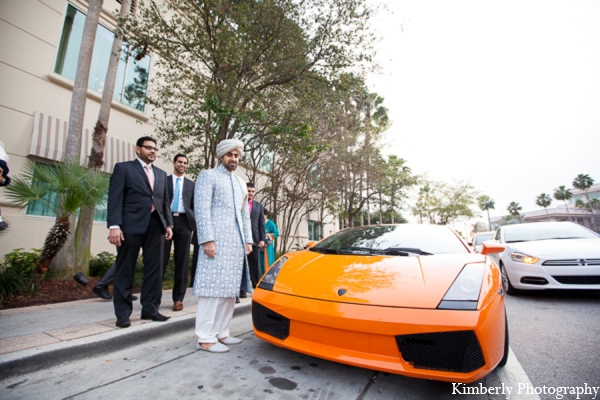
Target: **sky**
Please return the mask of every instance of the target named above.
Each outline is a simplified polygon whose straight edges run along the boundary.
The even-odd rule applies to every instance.
[[[588,174],[600,184],[600,0],[509,0],[497,1],[475,0],[381,0],[389,9],[380,11],[374,20],[375,31],[381,38],[376,59],[381,67],[380,74],[370,74],[367,80],[370,90],[382,96],[393,124],[387,133],[385,154],[395,154],[405,159],[414,173],[427,175],[428,179],[450,183],[460,181],[471,184],[479,193],[489,195],[495,202],[495,210],[490,210],[491,217],[507,215],[507,205],[514,200],[526,211],[541,210],[534,202],[540,193],[552,194],[555,188],[561,185],[571,188],[573,179],[580,173]],[[482,211],[481,218],[473,220],[488,221]],[[565,204],[554,200],[551,207]]]

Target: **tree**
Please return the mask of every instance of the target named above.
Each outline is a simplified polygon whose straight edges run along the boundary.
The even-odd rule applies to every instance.
[[[372,11],[365,0],[314,0],[309,2],[289,0],[242,0],[234,2],[230,0],[189,0],[158,2],[152,1],[140,3],[138,18],[126,20],[127,42],[134,44],[132,52],[138,55],[154,51],[158,56],[154,89],[148,100],[163,117],[157,120],[157,133],[164,146],[176,145],[178,150],[188,155],[193,169],[214,167],[216,162],[215,149],[220,140],[235,137],[261,123],[268,109],[264,108],[275,97],[283,100],[283,106],[294,98],[282,96],[292,83],[309,76],[331,79],[344,69],[361,63],[368,65],[372,51],[373,36],[369,30],[369,22]]]
[[[538,195],[536,199],[536,205],[537,205],[544,208],[546,212],[548,221],[550,220],[549,218],[549,214],[547,208],[547,207],[551,205],[552,201],[552,199],[548,194],[542,193],[543,194]]]
[[[593,178],[592,178],[587,174],[578,174],[580,175],[576,176],[573,182],[573,186],[577,189],[584,191],[585,193],[586,198],[589,203],[590,200],[588,190],[594,183],[595,182]]]
[[[81,206],[101,201],[107,193],[109,183],[108,178],[98,171],[81,166],[78,161],[58,162],[55,166],[46,164],[29,162],[25,164],[22,174],[14,178],[11,184],[6,189],[8,199],[12,201],[18,206],[25,207],[31,202],[36,201],[44,202],[47,206],[61,213],[47,235],[43,247],[42,252],[36,263],[35,285],[37,286],[45,272],[48,271],[50,263],[64,246],[70,236],[71,226],[70,217],[75,214]],[[72,269],[56,271],[57,277],[64,279],[71,278],[76,272]],[[57,195],[58,203],[50,199],[50,194]]]
[[[573,186],[577,189],[584,191],[587,202],[590,203],[590,200],[588,190],[594,183],[594,179],[587,174],[580,174],[575,177],[573,182]],[[597,230],[595,218],[594,207],[590,207],[589,210],[592,215],[591,218],[593,227],[596,232]]]
[[[86,16],[78,59],[71,103],[64,161],[71,162],[80,159],[84,116],[86,105],[90,67],[96,33],[103,4],[103,0],[90,0]],[[59,276],[66,276],[67,272],[74,269],[76,262],[74,237],[70,236],[68,241],[62,248],[59,254],[55,257],[54,268]],[[59,208],[57,212],[57,223],[64,218],[65,212]],[[70,224],[74,224],[76,220],[72,213]],[[61,269],[65,271],[59,273]]]
[[[508,211],[510,216],[515,217],[519,217],[521,216],[520,211],[522,210],[522,206],[519,205],[519,203],[512,201],[507,208],[507,212]]]
[[[396,223],[395,218],[399,200],[407,195],[406,190],[417,184],[418,180],[417,176],[413,175],[411,169],[405,165],[406,161],[405,160],[394,155],[389,155],[387,162],[388,169],[387,171],[388,179],[386,180],[388,183],[388,187],[383,190],[389,199],[389,206],[391,217],[391,224]]]
[[[470,185],[461,182],[457,182],[451,185],[441,182],[424,181],[424,185],[420,190],[418,199],[413,211],[414,215],[421,217],[421,221],[426,216],[431,224],[445,225],[456,220],[461,217],[473,218],[473,212],[471,208],[476,202],[474,188]]]
[[[556,200],[560,200],[564,201],[567,212],[569,216],[569,219],[572,220],[570,214],[569,208],[566,200],[570,200],[573,196],[573,195],[570,189],[568,189],[564,186],[560,186],[554,190],[553,196]]]
[[[123,45],[121,29],[119,24],[115,33],[110,56],[99,113],[92,137],[92,146],[89,157],[88,163],[88,167],[100,170],[103,165],[104,151],[111,107],[114,91],[117,71]],[[88,274],[90,251],[95,204],[90,204],[82,207],[78,220],[74,238],[74,248],[77,270]],[[129,14],[131,4],[131,0],[121,0],[120,21],[123,21]]]
[[[491,230],[491,222],[489,212],[490,209],[494,209],[495,205],[495,201],[488,196],[486,195],[482,195],[477,198],[479,208],[483,211],[487,211],[488,221],[488,230]]]

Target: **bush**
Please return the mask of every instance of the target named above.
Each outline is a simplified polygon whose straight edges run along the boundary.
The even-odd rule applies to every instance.
[[[31,287],[32,279],[41,250],[39,249],[32,249],[26,252],[23,248],[18,248],[5,255],[3,262],[0,266],[0,305],[6,300],[21,293],[25,290]]]
[[[110,253],[106,252],[100,252],[97,256],[93,256],[90,260],[89,265],[89,275],[96,277],[102,277],[105,273],[116,260],[116,256]]]

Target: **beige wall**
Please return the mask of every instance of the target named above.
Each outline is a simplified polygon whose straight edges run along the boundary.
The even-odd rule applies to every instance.
[[[1,0],[0,5],[0,87],[0,140],[4,142],[9,157],[10,175],[17,175],[26,161],[33,127],[33,113],[37,111],[68,122],[72,91],[72,84],[53,73],[56,52],[61,33],[67,1],[61,0]],[[0,232],[0,258],[15,248],[41,248],[46,234],[54,222],[52,218],[25,215],[25,211],[10,206],[5,197],[4,190],[0,187],[0,204],[3,218],[11,225],[7,230]],[[152,134],[154,128],[149,122],[147,116],[125,106],[112,107],[108,135],[133,143],[138,137]],[[115,251],[106,239],[108,233],[105,223],[95,223],[93,228],[92,253],[96,254],[101,251]],[[84,124],[84,128],[93,129],[99,112],[100,97],[97,93],[88,95]],[[121,6],[114,0],[105,0],[101,22],[109,27],[115,23],[108,11],[116,10]],[[87,2],[73,1],[73,5],[85,12]],[[156,165],[170,172],[171,165],[159,160]]]

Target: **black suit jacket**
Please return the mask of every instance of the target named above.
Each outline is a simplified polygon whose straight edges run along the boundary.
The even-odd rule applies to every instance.
[[[251,227],[252,229],[253,245],[257,247],[260,241],[266,241],[266,234],[264,216],[264,209],[261,203],[253,199],[253,206],[251,214],[250,212]]]
[[[191,180],[187,178],[184,178],[183,183],[182,198],[185,212],[186,219],[189,225],[190,230],[196,230],[196,224],[194,212],[194,191],[195,183]],[[172,203],[174,193],[173,176],[169,175],[167,178],[167,190],[169,201],[168,200],[169,207]]]
[[[153,203],[161,220],[163,233],[166,233],[166,226],[173,226],[172,216],[170,212],[170,204],[168,200],[166,180],[167,176],[165,171],[153,166],[155,179],[154,190],[151,189],[149,181],[139,160],[117,163],[110,178],[108,198],[108,212],[107,227],[118,225],[123,232],[133,234],[144,234],[150,222],[152,205]]]

